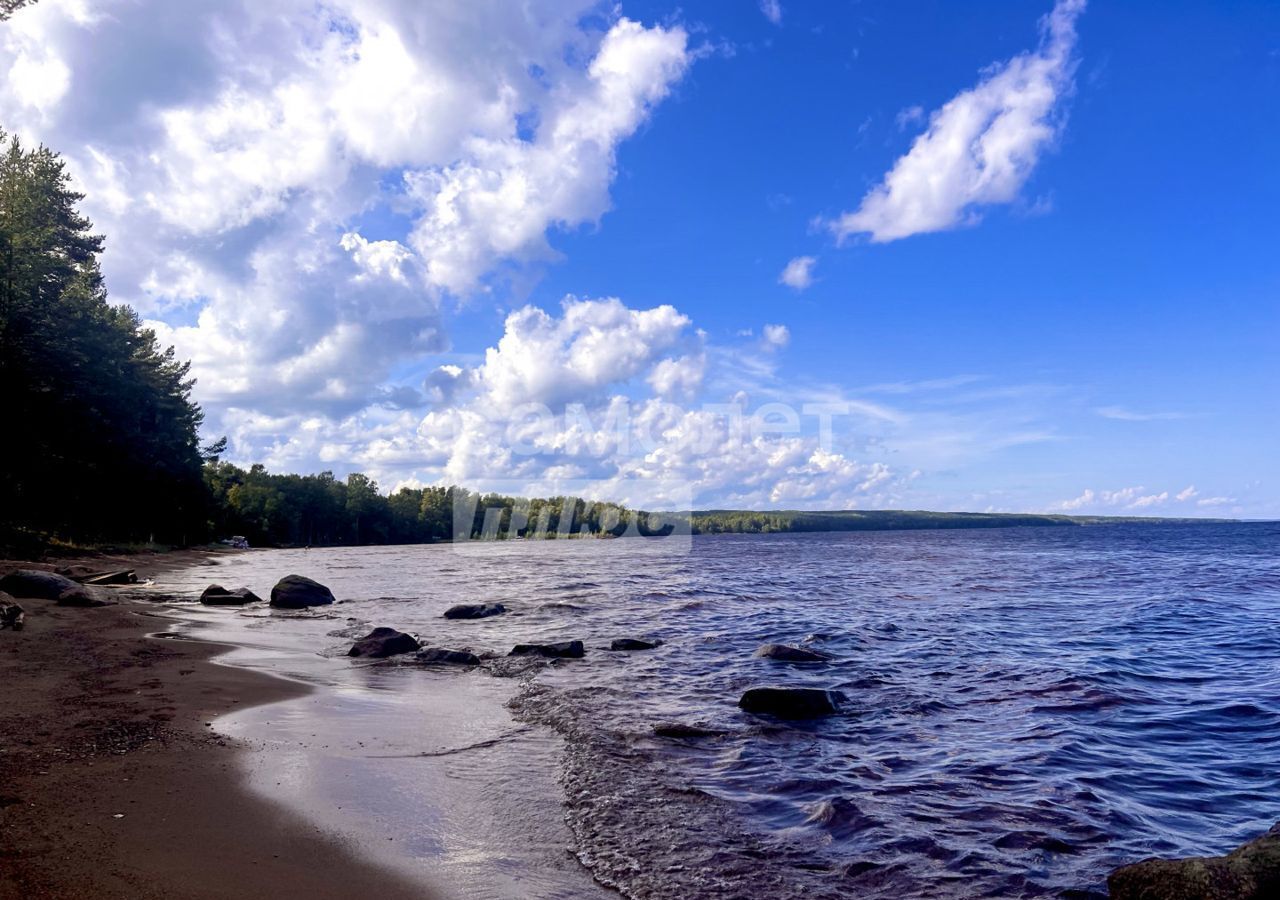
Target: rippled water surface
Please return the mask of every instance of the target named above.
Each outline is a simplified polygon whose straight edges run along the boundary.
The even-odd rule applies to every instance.
[[[457,747],[456,775],[490,787],[476,796],[492,823],[471,836],[466,893],[482,896],[489,863],[480,845],[537,836],[541,864],[527,852],[503,878],[531,895],[590,894],[591,879],[635,897],[918,896],[1089,896],[1103,893],[1110,868],[1145,856],[1220,853],[1271,826],[1280,814],[1280,525],[1250,524],[700,537],[688,543],[633,540],[253,552],[167,577],[162,587],[192,596],[212,580],[266,594],[277,577],[296,571],[329,584],[344,602],[319,618],[258,611],[201,610],[199,620],[297,676],[349,687],[341,702],[358,702],[363,730],[398,734],[396,758]],[[428,645],[506,653],[514,643],[582,638],[586,658],[536,666],[497,658],[479,669],[428,671],[404,662],[354,663],[340,654],[368,624],[412,630]],[[735,705],[743,689],[766,684],[837,688],[850,698],[843,715],[807,723],[782,723],[744,714]],[[765,641],[803,644],[835,657],[826,664],[788,664],[752,657]],[[388,832],[430,833],[428,807],[410,803],[380,814]],[[482,621],[445,621],[439,615],[452,603],[501,600],[511,612]],[[474,698],[437,714],[450,738],[392,727],[409,716],[425,722],[441,696]],[[426,777],[366,756],[358,761],[361,784]],[[292,711],[293,728],[315,733],[318,718],[356,715],[314,700]],[[605,649],[615,637],[662,638],[657,650],[616,654]],[[702,726],[704,736],[666,739],[653,733],[662,722]],[[515,767],[538,763],[550,776],[511,777]],[[439,836],[408,852],[439,853]],[[309,656],[306,665],[278,661],[290,652]],[[271,733],[263,717],[252,736]]]

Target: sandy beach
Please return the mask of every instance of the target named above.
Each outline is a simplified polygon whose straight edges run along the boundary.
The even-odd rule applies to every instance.
[[[227,647],[210,643],[149,637],[167,624],[136,601],[95,609],[60,608],[49,601],[21,600],[28,614],[24,631],[0,631],[0,683],[5,684],[5,702],[0,707],[0,898],[143,897],[342,897],[371,894],[384,897],[431,897],[436,893],[357,858],[341,835],[327,833],[245,790],[238,755],[246,750],[211,731],[208,723],[222,713],[300,695],[308,688],[285,680],[210,662]],[[140,577],[199,562],[203,554],[194,551],[164,555],[60,561],[38,567],[54,569],[82,562],[99,569],[135,567]],[[17,567],[18,563],[0,563],[0,573]]]

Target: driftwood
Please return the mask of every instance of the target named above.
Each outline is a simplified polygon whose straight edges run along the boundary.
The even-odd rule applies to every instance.
[[[137,578],[134,570],[129,569],[110,572],[97,573],[81,577],[77,580],[86,585],[98,585],[102,586],[113,585],[125,585],[137,583]]]

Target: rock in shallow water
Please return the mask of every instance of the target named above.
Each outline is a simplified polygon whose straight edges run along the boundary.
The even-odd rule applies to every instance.
[[[654,649],[663,643],[661,640],[649,641],[627,638],[613,640],[610,646],[611,651],[634,651]]]
[[[471,652],[439,648],[426,648],[416,654],[415,659],[419,663],[430,664],[480,665],[480,658]]]
[[[842,692],[822,689],[765,687],[750,689],[743,694],[739,701],[739,707],[749,713],[766,714],[785,719],[805,719],[832,715],[840,712],[840,703],[846,699]]]
[[[32,598],[50,600],[57,600],[62,593],[78,586],[74,581],[58,574],[35,570],[17,570],[0,579],[0,590],[19,598]]]
[[[270,603],[272,607],[287,609],[298,609],[335,603],[335,598],[329,588],[309,578],[298,575],[288,575],[280,580],[272,589]]]
[[[1169,860],[1151,859],[1116,869],[1107,879],[1111,900],[1263,900],[1280,897],[1280,822],[1265,834],[1243,845],[1225,856]]]
[[[687,739],[709,737],[717,737],[729,734],[726,730],[681,723],[659,723],[653,727],[654,734],[660,737]]]
[[[506,607],[500,603],[490,604],[462,604],[453,606],[444,612],[443,617],[447,619],[478,619],[497,615],[507,612]]]
[[[832,657],[827,654],[790,645],[776,644],[762,645],[753,656],[787,662],[822,662],[829,661]]]
[[[261,598],[250,591],[246,588],[242,587],[235,590],[228,590],[217,584],[212,584],[200,595],[200,603],[207,605],[243,605],[255,602],[261,602]]]
[[[421,645],[413,636],[388,627],[378,627],[356,642],[348,651],[348,656],[355,657],[384,658],[394,655],[418,651]]]
[[[545,644],[521,644],[514,647],[508,656],[540,656],[550,658],[582,658],[586,652],[582,641],[575,640]]]

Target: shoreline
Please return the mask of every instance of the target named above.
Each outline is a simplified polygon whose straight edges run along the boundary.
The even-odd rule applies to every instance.
[[[187,639],[167,640],[151,636],[174,623],[125,594],[118,605],[92,609],[62,608],[49,601],[21,599],[28,616],[23,632],[0,631],[0,679],[6,686],[6,702],[0,706],[0,898],[68,898],[92,895],[109,898],[271,896],[288,897],[344,897],[371,892],[384,897],[434,897],[439,891],[360,858],[351,842],[248,790],[242,755],[253,751],[209,729],[215,716],[309,694],[310,687],[272,675],[219,664],[213,660],[235,646]],[[137,570],[140,578],[194,565],[225,551],[180,551],[166,554],[58,560],[56,564],[8,563],[4,567],[59,568],[77,564],[117,563]]]

